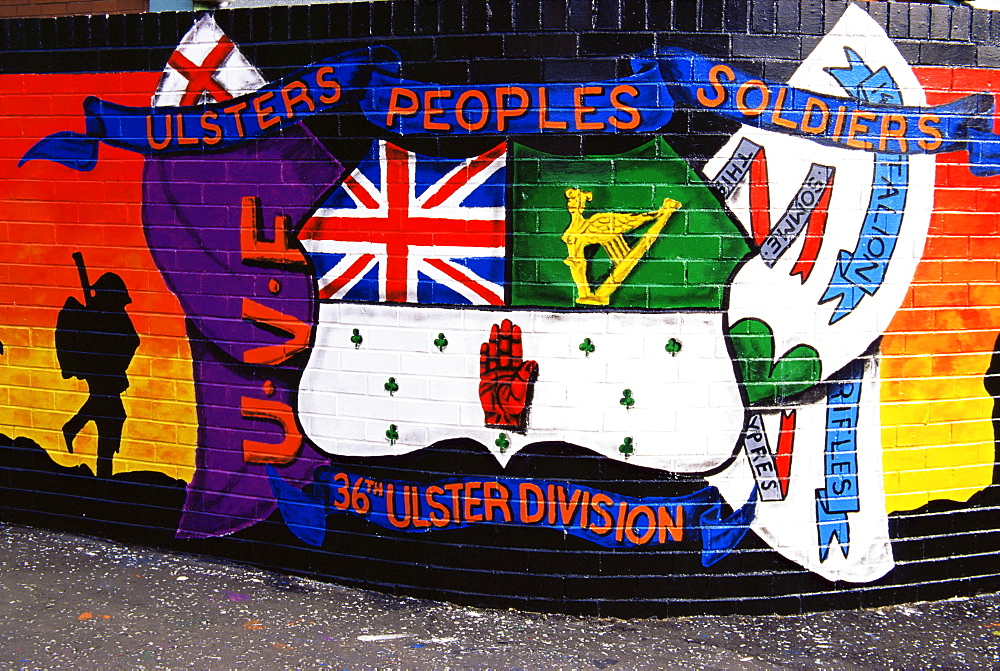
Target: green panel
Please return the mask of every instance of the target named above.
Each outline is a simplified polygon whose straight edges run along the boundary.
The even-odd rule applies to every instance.
[[[571,222],[565,190],[570,187],[593,193],[582,215],[585,219],[595,214],[607,212],[636,214],[656,211],[666,197],[679,201],[683,206],[672,215],[654,243],[610,299],[609,308],[722,309],[726,286],[737,264],[751,252],[747,240],[703,181],[663,140],[655,140],[626,153],[612,156],[558,157],[514,143],[512,175],[512,301],[513,305],[588,309],[576,301],[579,292],[566,262],[567,248],[561,237]],[[606,279],[613,266],[601,245],[587,247],[589,283],[594,290]],[[648,227],[648,223],[623,236],[631,248]]]

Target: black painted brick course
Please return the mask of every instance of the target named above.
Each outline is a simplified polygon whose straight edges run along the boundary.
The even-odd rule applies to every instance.
[[[825,6],[823,0],[803,0],[800,10],[800,32],[805,35],[814,35],[818,36],[824,34]]]
[[[401,3],[393,2],[389,5],[392,9],[392,34],[395,36],[406,36],[415,34],[417,25],[415,13],[416,5],[409,3]]]
[[[992,12],[981,11],[973,10],[971,16],[971,22],[970,39],[976,42],[986,42],[989,38],[989,23],[991,18]]]
[[[951,7],[943,5],[936,5],[930,7],[930,27],[929,36],[931,39],[946,40],[951,37],[951,24],[953,11]]]
[[[635,0],[625,3],[622,10],[621,29],[628,31],[641,31],[647,29],[646,17],[648,13],[647,4],[648,0]]]
[[[618,56],[629,53],[637,53],[653,47],[653,35],[649,33],[592,33],[581,35],[579,47],[581,56]]]
[[[431,39],[435,46],[434,53],[434,59],[453,60],[460,60],[469,58],[469,47],[468,40],[461,36],[444,36]],[[539,54],[531,53],[519,53],[516,47],[506,52],[504,35],[498,35],[489,34],[476,36],[477,52],[483,57],[496,57],[504,53],[507,57],[535,56]],[[516,44],[516,40],[506,40],[508,45],[512,42]]]
[[[490,0],[487,4],[490,30],[496,32],[505,32],[514,30],[514,22],[513,9],[509,1],[501,0]]]
[[[697,0],[674,0],[673,6],[672,29],[683,32],[692,32],[698,29],[698,5]]]
[[[525,0],[516,4],[513,11],[515,29],[522,32],[541,29],[541,4],[540,0]]]
[[[655,31],[668,30],[671,28],[673,0],[648,0],[646,25],[649,30],[657,30]]]
[[[614,77],[617,71],[617,59],[588,59],[584,60],[563,58],[548,58],[541,61],[546,81],[598,81]]]
[[[447,34],[455,34],[464,32],[464,23],[463,19],[465,3],[460,0],[437,0],[439,5],[439,28],[442,33]],[[364,6],[364,3],[359,3],[360,6]]]
[[[565,5],[568,11],[567,18],[567,27],[572,30],[588,30],[593,28],[593,21],[592,8],[590,0],[565,0]]]
[[[889,22],[887,34],[890,38],[905,37],[909,37],[910,25],[910,20],[909,5],[901,3],[894,3],[889,5]]]
[[[751,4],[750,9],[751,14],[750,19],[751,32],[764,34],[776,32],[776,8],[774,0],[763,0]]]
[[[568,25],[567,21],[569,12],[569,8],[564,3],[559,0],[542,0],[542,27],[545,29],[567,29]]]
[[[975,45],[976,51],[976,62],[979,67],[1000,67],[1000,47],[992,45],[981,44]]]
[[[732,35],[732,51],[739,56],[766,59],[798,59],[800,55],[800,38],[796,36],[770,36]]]
[[[599,0],[594,3],[595,5],[594,28],[598,30],[621,30],[621,24],[622,8],[620,4],[620,0]]]
[[[723,0],[701,0],[699,7],[699,27],[701,31],[712,32],[723,30],[725,9]]]
[[[469,62],[470,77],[472,82],[492,83],[501,84],[509,83],[512,79],[512,73],[516,73],[515,81],[521,81],[529,83],[542,82],[543,59],[530,59],[501,61],[482,59]]]
[[[800,12],[802,5],[799,0],[778,0],[775,16],[776,22],[776,32],[783,34],[798,34],[800,31]]]
[[[692,34],[656,33],[656,44],[658,48],[662,47],[671,46],[684,48],[701,53],[707,56],[715,56],[723,58],[734,52],[731,45],[732,36],[724,33],[714,34]]]
[[[920,42],[919,63],[934,64],[946,63],[961,66],[976,66],[977,46],[972,44],[951,43],[943,42]]]
[[[914,38],[926,38],[930,36],[931,6],[919,3],[912,3],[909,8],[910,12],[909,29],[909,37]]]
[[[732,32],[745,33],[749,28],[749,24],[750,4],[740,0],[724,0],[724,30]]]
[[[951,8],[952,14],[950,21],[950,37],[954,40],[968,40],[971,33],[971,25],[972,9],[963,5],[962,7],[955,7]]]

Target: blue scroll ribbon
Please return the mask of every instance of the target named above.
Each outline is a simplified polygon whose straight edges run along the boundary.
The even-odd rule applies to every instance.
[[[267,466],[267,472],[284,521],[291,532],[308,545],[321,546],[326,536],[327,516],[338,513],[355,515],[384,528],[411,533],[462,528],[476,524],[550,527],[606,547],[623,548],[668,544],[682,541],[693,530],[701,545],[701,563],[708,568],[726,556],[743,540],[756,514],[757,492],[756,487],[745,505],[725,515],[720,492],[711,486],[682,497],[655,497],[635,498],[573,484],[521,478],[449,479],[428,485],[394,480],[375,481],[328,467],[317,469],[308,494],[285,482],[275,467]]]
[[[657,60],[646,57],[633,57],[631,61],[632,75],[614,80],[585,83],[564,83],[457,86],[436,84],[402,79],[385,70],[373,72],[368,93],[361,101],[361,107],[370,122],[404,135],[426,133],[469,134],[529,134],[585,131],[612,132],[651,132],[669,123],[673,110],[673,101],[662,78]],[[399,108],[415,110],[399,114]]]
[[[833,324],[850,314],[867,295],[874,295],[883,283],[902,227],[909,180],[909,160],[907,155],[876,152],[874,158],[874,175],[870,200],[855,251],[840,250],[836,266],[827,289],[819,300],[820,304],[836,299],[840,299],[828,323]],[[864,101],[898,105],[903,102],[898,86],[885,67],[873,71],[852,49],[844,48],[848,58],[848,66],[844,68],[827,68],[827,72],[855,97]]]
[[[1000,174],[1000,137],[991,133],[993,105],[992,97],[985,94],[974,94],[943,105],[925,108],[902,105],[897,90],[894,94],[887,82],[881,88],[868,81],[865,97],[838,98],[767,81],[685,49],[665,48],[657,56],[671,93],[678,103],[711,111],[744,124],[784,134],[796,135],[827,145],[887,153],[915,154],[936,153],[969,149],[975,175]],[[827,70],[833,75],[837,71],[847,78],[864,73],[865,67],[855,52],[847,48],[849,67]]]
[[[148,155],[223,150],[273,134],[305,117],[360,100],[368,91],[368,84],[373,69],[398,74],[399,62],[398,54],[388,47],[376,46],[342,53],[306,67],[239,98],[209,104],[181,107],[132,107],[116,104],[91,96],[85,99],[83,105],[86,118],[86,133],[60,132],[44,138],[30,148],[20,160],[19,165],[38,159],[50,160],[80,171],[91,171],[96,165],[100,143]]]
[[[532,85],[446,86],[401,79],[399,54],[389,47],[375,46],[340,54],[307,66],[238,99],[184,107],[128,107],[91,96],[85,99],[86,133],[60,132],[42,139],[26,152],[18,165],[37,159],[51,160],[76,170],[89,171],[96,166],[100,142],[146,155],[196,153],[222,150],[277,133],[285,127],[310,116],[357,102],[370,123],[400,133],[523,134],[587,129],[602,132],[651,132],[668,123],[674,107],[655,61],[633,58],[634,74],[617,80],[589,83]],[[407,106],[410,101],[422,106],[420,112]]]
[[[902,107],[880,97],[872,100],[837,98],[766,82],[684,49],[669,49],[632,58],[633,75],[614,80],[597,82],[468,86],[424,83],[402,78],[400,56],[388,46],[374,46],[339,54],[300,69],[251,93],[233,100],[183,107],[127,107],[92,97],[85,99],[86,133],[60,132],[42,139],[24,154],[20,163],[38,159],[52,160],[77,170],[91,170],[96,164],[100,142],[146,155],[212,152],[271,135],[310,116],[357,103],[370,123],[399,134],[528,134],[569,132],[650,133],[669,122],[675,103],[705,108],[738,121],[787,134],[796,134],[824,144],[843,146],[849,136],[852,148],[908,154],[968,149],[974,175],[1000,174],[1000,137],[991,133],[992,98],[976,94],[936,108]],[[768,104],[749,116],[740,109],[760,105],[767,89]],[[827,116],[822,132],[817,130],[825,108]],[[719,78],[720,67],[733,74]],[[854,131],[847,121],[856,115]]]
[[[864,369],[863,361],[855,360],[830,378],[827,398],[826,433],[824,460],[825,487],[815,490],[819,555],[821,563],[828,558],[830,542],[836,537],[844,557],[848,557],[850,542],[850,527],[847,514],[861,510],[858,481],[859,473],[857,457],[857,432],[862,381]]]

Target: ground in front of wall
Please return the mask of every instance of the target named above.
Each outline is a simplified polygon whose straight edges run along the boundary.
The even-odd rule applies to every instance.
[[[5,568],[0,593],[0,663],[3,668],[391,668],[424,669],[468,668],[513,669],[552,668],[594,669],[677,668],[759,669],[764,668],[986,668],[1000,665],[1000,594],[859,611],[844,611],[798,616],[734,616],[628,620],[576,617],[462,607],[347,588],[199,558],[36,529],[0,525],[0,564]]]

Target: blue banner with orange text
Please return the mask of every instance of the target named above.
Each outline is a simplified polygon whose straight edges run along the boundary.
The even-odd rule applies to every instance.
[[[301,541],[314,546],[323,545],[329,514],[353,514],[382,527],[403,532],[422,532],[463,528],[475,524],[530,526],[557,529],[608,548],[632,548],[674,544],[691,539],[700,545],[703,566],[710,566],[729,554],[742,540],[756,514],[757,493],[755,488],[746,504],[726,515],[719,489],[709,486],[685,496],[636,498],[570,483],[508,477],[450,479],[430,484],[369,478],[328,467],[317,468],[309,494],[286,483],[275,468],[268,466],[270,482],[286,525]]]

